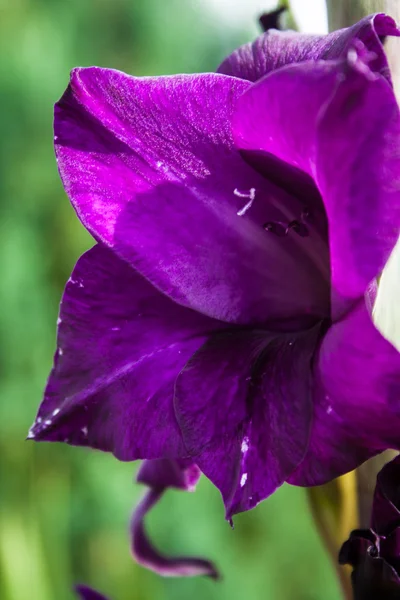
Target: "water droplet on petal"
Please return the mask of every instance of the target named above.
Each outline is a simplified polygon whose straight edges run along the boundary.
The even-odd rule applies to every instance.
[[[246,437],[244,437],[241,445],[241,451],[243,454],[247,452],[249,448],[249,439],[246,435]]]

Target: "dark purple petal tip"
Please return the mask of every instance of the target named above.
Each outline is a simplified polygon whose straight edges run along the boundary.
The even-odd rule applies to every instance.
[[[400,596],[400,529],[399,525],[400,485],[399,480],[400,456],[385,465],[378,475],[373,505],[371,523],[373,528],[366,530],[356,530],[351,533],[349,538],[343,545],[339,554],[339,563],[353,566],[352,579],[355,600],[372,600],[378,598],[386,600],[397,600]]]
[[[390,533],[392,529],[400,523],[400,455],[384,466],[377,476],[377,483],[375,491],[371,523],[371,528],[379,534],[384,535]],[[400,554],[400,546],[399,548],[399,556]]]
[[[85,585],[77,584],[74,589],[77,595],[80,600],[108,600],[110,599],[91,588]]]

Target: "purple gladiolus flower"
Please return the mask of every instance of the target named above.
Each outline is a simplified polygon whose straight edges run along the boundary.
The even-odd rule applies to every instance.
[[[29,436],[37,440],[62,441],[112,452],[121,460],[164,459],[200,469],[221,491],[228,517],[255,506],[285,481],[302,486],[321,484],[349,470],[388,447],[400,448],[400,355],[379,333],[370,318],[374,283],[397,240],[400,223],[400,117],[382,44],[385,35],[400,35],[392,18],[375,14],[352,27],[322,37],[270,30],[226,59],[215,74],[138,78],[104,68],[78,68],[72,72],[70,84],[55,109],[55,148],[61,178],[77,214],[98,243],[80,258],[65,288],[60,309],[56,355],[44,399]],[[156,565],[138,523],[153,502],[147,498],[132,526],[142,540],[143,562]]]
[[[349,564],[353,566],[352,580],[355,600],[374,600],[378,598],[384,600],[394,600],[400,598],[400,456],[385,465],[378,475],[371,517],[371,529],[365,530],[356,530],[352,532],[349,539],[343,544],[339,557],[340,564]]]

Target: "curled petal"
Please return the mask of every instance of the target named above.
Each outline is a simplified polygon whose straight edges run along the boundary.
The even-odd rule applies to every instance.
[[[373,69],[390,81],[389,67],[382,43],[386,36],[399,36],[400,32],[392,18],[383,14],[377,14],[366,17],[351,27],[332,32],[327,35],[315,35],[303,34],[292,31],[282,31],[270,30],[259,37],[253,42],[236,49],[218,68],[218,72],[255,82],[266,74],[290,64],[314,60],[332,60],[346,57],[348,50],[360,40],[373,55],[372,64]],[[265,22],[270,27],[270,19]]]
[[[75,586],[75,590],[80,600],[109,600],[107,597],[101,594],[93,589],[81,584],[79,584]]]
[[[166,556],[156,549],[149,539],[144,524],[144,517],[160,499],[167,488],[172,487],[192,491],[200,473],[197,467],[193,464],[160,459],[156,461],[145,461],[138,474],[138,481],[151,486],[149,490],[135,509],[131,522],[131,545],[132,553],[136,561],[143,566],[154,571],[163,576],[178,577],[205,575],[215,579],[219,577],[218,572],[212,562],[198,557],[170,557]]]

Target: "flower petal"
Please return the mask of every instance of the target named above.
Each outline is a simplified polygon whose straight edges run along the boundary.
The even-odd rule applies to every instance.
[[[175,388],[175,409],[185,444],[193,459],[203,472],[220,489],[226,508],[226,516],[229,520],[233,514],[252,508],[269,495],[290,475],[302,459],[306,451],[312,414],[311,393],[311,362],[319,337],[319,326],[305,333],[278,336],[261,331],[222,334],[214,337],[195,354],[178,377]]]
[[[75,590],[77,594],[81,600],[109,600],[105,596],[94,590],[84,585],[79,584],[75,586]]]
[[[378,331],[373,324],[364,302],[361,302],[346,318],[332,326],[323,340],[316,366],[314,398],[314,421],[307,456],[288,481],[297,485],[317,485],[322,484],[357,467],[368,458],[388,448],[400,448],[400,417],[393,408],[400,403],[400,354]]]
[[[400,577],[392,565],[379,555],[379,538],[370,530],[356,530],[351,533],[350,537],[343,545],[340,551],[339,558],[339,564],[348,564],[353,566],[352,579],[352,583],[355,600],[374,600],[372,599],[396,600],[399,598],[400,590]]]
[[[67,284],[61,304],[55,362],[37,418],[29,436],[37,440],[56,441],[67,441],[72,444],[87,445],[112,452],[122,460],[168,456],[174,457],[186,454],[175,418],[173,406],[173,387],[178,373],[211,332],[221,328],[221,324],[175,303],[162,294],[110,250],[99,245],[90,250],[80,258]]]
[[[145,461],[139,471],[137,480],[151,487],[137,507],[132,517],[131,526],[132,552],[135,559],[141,565],[154,571],[163,576],[188,576],[205,575],[215,579],[219,577],[218,572],[212,562],[199,557],[168,557],[162,554],[153,546],[148,537],[144,525],[144,517],[159,500],[168,486],[189,491],[194,491],[200,472],[196,465],[186,461],[157,460],[155,461]]]
[[[400,521],[400,457],[398,456],[385,465],[378,474],[374,497],[371,522],[372,529],[380,535],[387,536]],[[400,547],[399,545],[397,556],[400,556]]]
[[[249,324],[313,316],[324,317],[329,300],[329,262],[309,257],[309,241],[294,233],[282,239],[265,231],[263,225],[270,221],[282,221],[287,224],[299,217],[304,207],[303,200],[285,191],[258,173],[243,160],[233,144],[230,121],[235,100],[251,85],[246,82],[216,74],[138,79],[104,68],[77,69],[72,74],[70,87],[55,108],[55,144],[59,170],[66,190],[83,223],[96,238],[111,247],[156,286],[179,303],[228,322]]]
[[[399,150],[400,130],[399,110],[392,89],[383,78],[373,73],[365,62],[360,48],[358,55],[354,49],[346,62],[310,62],[286,67],[268,76],[248,90],[238,101],[234,124],[235,141],[242,150],[263,153],[266,161],[271,154],[312,177],[321,193],[329,222],[329,237],[334,303],[337,296],[351,301],[362,296],[369,283],[381,272],[397,239],[400,226],[400,154]],[[334,313],[339,311],[333,306]]]
[[[368,529],[359,529],[351,532],[349,539],[343,545],[339,554],[339,564],[343,565],[347,564],[353,567],[351,578],[355,600],[372,600],[376,598],[381,598],[385,600],[398,600],[400,591],[400,578],[395,569],[392,565],[379,555],[379,539],[374,532]]]
[[[259,37],[253,42],[240,47],[224,60],[216,71],[222,73],[254,82],[271,72],[292,63],[297,63],[312,60],[331,60],[346,57],[348,51],[359,39],[370,52],[374,53],[372,68],[390,81],[390,73],[382,42],[386,36],[399,36],[400,32],[392,18],[383,14],[377,14],[366,17],[351,27],[332,32],[327,35],[315,35],[303,34],[292,31],[283,31],[270,30]]]

